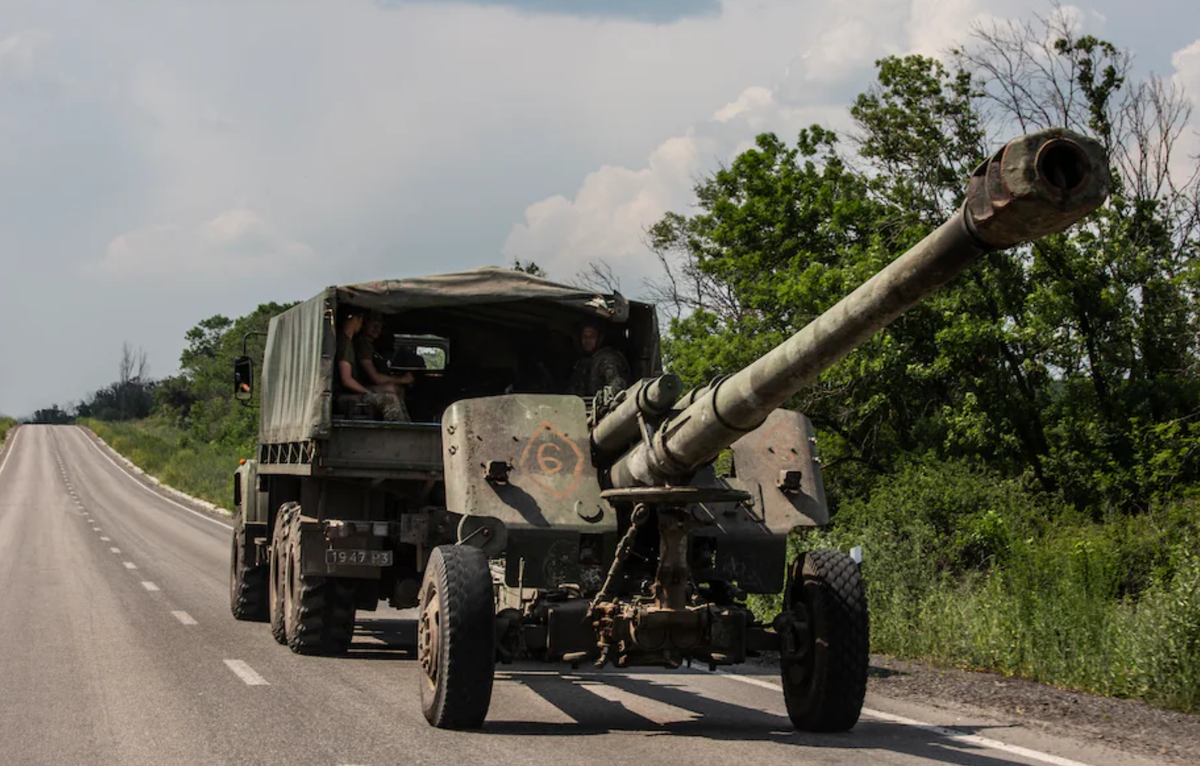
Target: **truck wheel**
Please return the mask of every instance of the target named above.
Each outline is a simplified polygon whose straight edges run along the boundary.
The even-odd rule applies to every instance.
[[[298,505],[289,516],[285,588],[285,633],[289,648],[295,653],[305,655],[343,655],[350,646],[353,634],[356,614],[353,583],[342,578],[308,575],[302,574],[300,560],[300,510]]]
[[[291,501],[281,506],[274,528],[269,558],[269,617],[272,635],[279,644],[287,644],[285,624],[285,587],[287,580],[286,562],[289,545],[288,533],[291,514],[299,505]]]
[[[857,722],[864,702],[869,664],[868,608],[861,572],[856,562],[841,551],[821,550],[803,553],[793,566],[786,601],[789,611],[781,656],[781,672],[786,708],[796,729],[813,732],[838,732],[850,730]]]
[[[419,680],[423,713],[432,726],[447,729],[474,729],[482,726],[490,704],[495,662],[495,636],[492,580],[485,553],[481,549],[465,546],[444,545],[434,549],[426,568],[419,596],[418,657],[422,671]]]
[[[244,550],[241,540],[244,530],[239,523],[235,528],[232,535],[232,546],[230,564],[230,597],[231,611],[235,619],[246,621],[263,621],[267,619],[268,569],[265,565],[248,566],[245,561]]]

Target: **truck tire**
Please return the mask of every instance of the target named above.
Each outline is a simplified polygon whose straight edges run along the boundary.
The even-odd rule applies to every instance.
[[[264,565],[246,565],[243,542],[244,529],[239,522],[232,533],[232,546],[230,562],[230,597],[231,611],[235,619],[245,621],[266,621],[268,614],[268,568]]]
[[[277,515],[272,537],[269,558],[269,579],[268,610],[272,635],[279,644],[283,645],[287,644],[285,621],[285,588],[287,580],[286,564],[288,559],[290,515],[300,506],[293,502],[283,504]]]
[[[482,726],[490,705],[496,655],[492,580],[485,553],[481,549],[465,546],[443,545],[434,549],[426,568],[419,596],[418,657],[421,668],[419,683],[423,713],[430,724],[442,729],[475,729]]]
[[[792,653],[784,652],[781,657],[781,672],[785,701],[790,719],[798,730],[813,732],[840,732],[850,730],[857,722],[864,702],[869,664],[869,618],[864,586],[859,565],[844,552],[830,550],[804,552],[793,566],[786,602],[793,618]]]
[[[289,514],[287,556],[285,565],[286,579],[284,584],[285,634],[289,648],[295,653],[305,655],[340,655],[347,651],[352,641],[356,613],[353,582],[342,578],[308,575],[303,575],[300,560],[300,509],[297,505]]]

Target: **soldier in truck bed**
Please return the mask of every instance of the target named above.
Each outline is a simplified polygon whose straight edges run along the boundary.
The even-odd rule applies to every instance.
[[[626,389],[630,384],[631,375],[629,365],[623,354],[613,347],[604,345],[604,329],[598,322],[588,322],[583,325],[579,334],[579,345],[584,356],[577,361],[572,372],[569,387],[570,393],[585,397],[595,396],[601,389],[610,388],[613,393]]]
[[[398,395],[403,402],[405,398],[405,387],[413,384],[415,379],[412,372],[406,371],[401,375],[393,375],[385,372],[388,366],[387,359],[376,350],[376,344],[382,332],[384,324],[383,317],[379,312],[371,311],[366,316],[362,329],[353,339],[354,350],[358,367],[356,376],[362,382],[375,390],[389,391]]]
[[[366,405],[373,418],[387,421],[406,422],[410,420],[404,403],[394,391],[382,387],[370,388],[357,378],[361,373],[357,358],[354,341],[355,337],[362,329],[365,315],[362,309],[350,306],[344,313],[339,326],[337,351],[335,363],[335,377],[336,409],[343,415],[350,414],[358,403]]]

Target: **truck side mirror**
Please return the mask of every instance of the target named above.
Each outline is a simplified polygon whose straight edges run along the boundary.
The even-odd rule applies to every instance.
[[[246,401],[252,399],[253,379],[253,364],[251,358],[243,355],[234,359],[234,395],[237,400]]]

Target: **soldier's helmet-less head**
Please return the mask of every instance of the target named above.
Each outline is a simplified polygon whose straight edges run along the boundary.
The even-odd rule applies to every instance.
[[[580,327],[578,338],[580,349],[584,355],[591,356],[598,349],[602,346],[604,338],[604,332],[602,327],[599,323],[593,322],[587,322]]]

